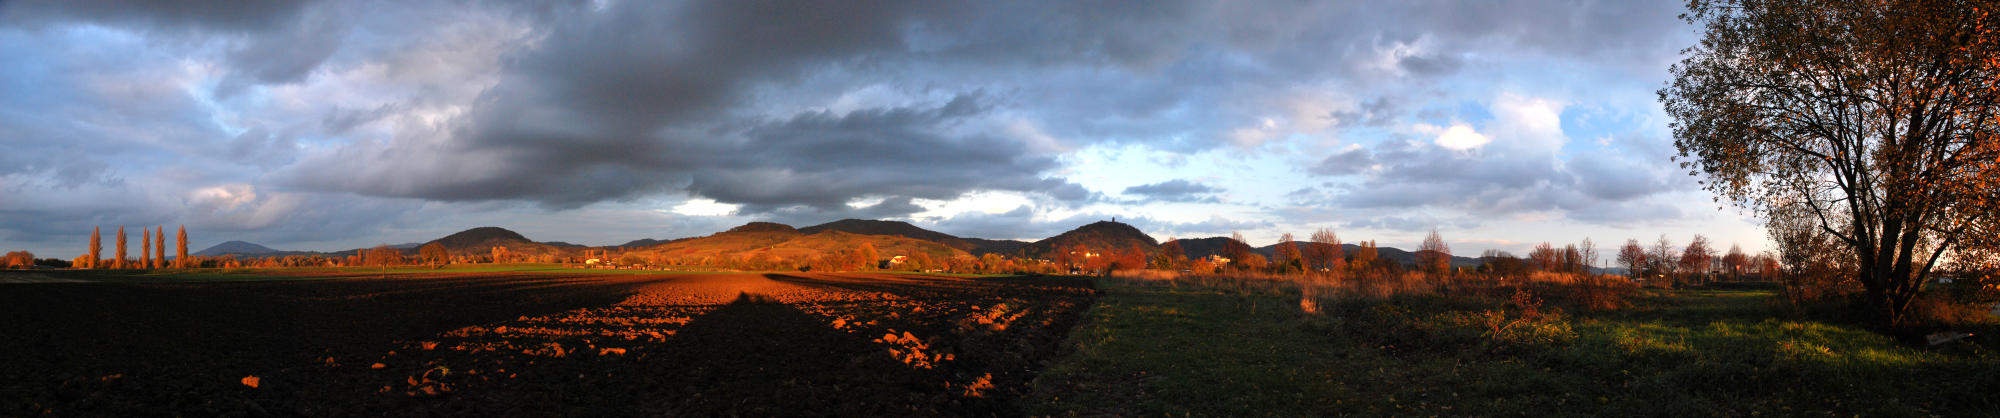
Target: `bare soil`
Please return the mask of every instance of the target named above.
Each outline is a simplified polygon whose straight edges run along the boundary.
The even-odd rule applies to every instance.
[[[1057,278],[957,278],[879,274],[723,274],[638,276],[478,273],[401,275],[309,281],[160,284],[60,283],[10,284],[0,295],[0,416],[61,415],[329,416],[396,415],[552,416],[769,415],[1017,415],[1029,382],[1054,358],[1060,341],[1097,294],[1087,281]]]

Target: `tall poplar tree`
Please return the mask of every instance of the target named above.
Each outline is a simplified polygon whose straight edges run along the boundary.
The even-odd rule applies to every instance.
[[[85,268],[98,269],[101,263],[102,245],[100,235],[100,227],[94,226],[89,239],[88,256],[87,260],[89,264]]]
[[[114,269],[123,269],[129,267],[126,265],[127,251],[127,239],[124,226],[120,225],[115,238],[116,244],[115,251],[116,259],[112,264]]]
[[[154,236],[155,242],[154,249],[155,253],[154,260],[154,268],[165,268],[167,265],[165,253],[164,229],[163,225],[156,225]]]
[[[152,265],[152,242],[151,229],[142,227],[142,236],[141,241],[142,247],[139,268],[150,268]]]
[[[177,256],[175,260],[176,267],[185,268],[189,267],[188,252],[188,240],[185,226],[181,225],[178,229],[177,238]]]

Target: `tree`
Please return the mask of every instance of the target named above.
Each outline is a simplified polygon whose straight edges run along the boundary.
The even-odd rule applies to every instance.
[[[1635,239],[1628,239],[1628,241],[1621,247],[1617,257],[1619,263],[1627,268],[1629,275],[1634,278],[1642,277],[1643,272],[1648,263],[1647,254],[1643,246]]]
[[[1248,268],[1250,265],[1247,260],[1254,254],[1253,248],[1248,245],[1240,232],[1233,232],[1230,240],[1226,241],[1222,249],[1222,253],[1224,257],[1231,259],[1230,266],[1234,266],[1238,268]]]
[[[1581,253],[1574,244],[1567,244],[1563,250],[1558,254],[1559,266],[1559,270],[1563,272],[1579,274],[1584,273],[1582,258]]]
[[[153,240],[151,234],[152,230],[147,228],[142,228],[142,237],[141,242],[142,246],[141,263],[139,267],[143,269],[151,267],[153,262],[152,257],[153,252],[152,247]]]
[[[1543,242],[1532,249],[1528,255],[1528,260],[1532,268],[1538,271],[1555,271],[1559,269],[1559,254],[1549,242]]]
[[[1707,273],[1710,272],[1715,252],[1704,235],[1696,234],[1680,255],[1680,270],[1695,277],[1696,282],[1706,282]]]
[[[870,243],[864,242],[858,249],[855,255],[863,261],[859,270],[871,270],[876,268],[880,258],[879,252],[875,246]]]
[[[115,250],[116,259],[113,263],[113,269],[123,269],[128,268],[126,263],[127,255],[127,240],[124,226],[120,226],[116,234],[115,241],[116,245]]]
[[[1146,254],[1142,246],[1136,242],[1132,242],[1125,251],[1120,252],[1117,257],[1112,263],[1112,269],[1141,269],[1145,268],[1145,264]],[[1108,274],[1110,269],[1105,272]]]
[[[1178,239],[1173,239],[1162,245],[1162,249],[1160,258],[1161,262],[1157,263],[1158,267],[1164,269],[1178,269],[1187,264],[1187,259],[1185,251],[1182,245]]]
[[[419,247],[419,257],[425,262],[434,266],[448,263],[450,256],[448,249],[441,242],[432,242]]]
[[[1671,285],[1678,277],[1679,252],[1675,251],[1674,243],[1663,233],[1653,246],[1651,252],[1648,256],[1651,271],[1667,281],[1662,285]]]
[[[1592,274],[1591,269],[1596,267],[1599,256],[1596,246],[1593,240],[1587,237],[1578,245],[1584,274]]]
[[[1281,272],[1288,272],[1305,269],[1302,260],[1302,254],[1291,233],[1283,233],[1278,244],[1274,248],[1272,261],[1274,269]]]
[[[1378,252],[1374,240],[1360,242],[1356,252],[1352,261],[1349,265],[1350,269],[1363,273],[1371,272],[1381,266],[1377,266],[1378,262]]]
[[[401,252],[385,245],[379,245],[367,251],[366,250],[363,264],[375,266],[385,266],[399,265],[403,263],[403,258]]]
[[[4,254],[4,257],[0,257],[0,267],[9,268],[31,268],[35,263],[34,255],[27,251],[15,251]]]
[[[1336,234],[1330,229],[1321,228],[1312,233],[1309,239],[1313,244],[1306,247],[1303,251],[1302,256],[1306,262],[1308,270],[1333,269],[1344,260],[1344,250],[1340,241]]]
[[[1993,191],[2000,187],[2000,59],[2000,19],[1989,3],[1946,0],[1897,1],[1695,0],[1682,18],[1706,31],[1704,37],[1671,72],[1675,81],[1658,93],[1673,122],[1675,144],[1684,166],[1706,177],[1704,186],[1738,205],[1778,216],[1777,206],[1798,205],[1805,209],[1789,215],[1803,216],[1842,245],[1865,294],[1861,308],[1884,324],[1903,325],[1911,302],[1945,254],[2000,247],[2000,199]]]
[[[1771,270],[1786,284],[1786,295],[1795,303],[1842,295],[1855,285],[1855,254],[1842,250],[1843,244],[1808,216],[1802,216],[1810,210],[1796,203],[1776,207],[1778,214],[1767,221],[1767,233],[1776,246],[1777,254],[1773,259],[1783,267]]]
[[[1507,252],[1496,249],[1487,249],[1481,255],[1482,263],[1479,268],[1481,272],[1498,277],[1519,277],[1526,273],[1527,267],[1521,259]]]
[[[190,267],[188,260],[188,241],[185,226],[183,225],[179,227],[177,235],[177,242],[176,246],[177,256],[175,260],[176,265],[181,268],[186,268]]]
[[[1749,268],[1749,258],[1743,251],[1739,245],[1732,244],[1727,254],[1722,257],[1721,261],[1724,271],[1730,275],[1732,280],[1740,280],[1742,273]]]
[[[156,225],[154,236],[155,243],[154,248],[154,263],[153,268],[165,268],[167,264],[165,253],[164,228],[162,225]]]
[[[100,228],[94,226],[89,239],[87,259],[88,264],[84,267],[94,269],[99,268],[99,260],[101,260],[102,245],[100,237]]]
[[[1419,250],[1415,254],[1418,269],[1435,274],[1449,273],[1451,255],[1449,246],[1444,241],[1438,231],[1434,227],[1419,246]]]

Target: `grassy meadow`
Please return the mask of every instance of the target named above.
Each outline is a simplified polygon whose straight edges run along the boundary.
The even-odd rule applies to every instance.
[[[1977,337],[1937,348],[1908,344],[1855,325],[1806,319],[1775,299],[1776,289],[1680,290],[1628,289],[1612,303],[1582,303],[1561,284],[1487,289],[1376,297],[1328,296],[1304,298],[1299,288],[1225,280],[1156,280],[1108,278],[1097,282],[1104,293],[1067,342],[1070,353],[1040,376],[1028,401],[1033,414],[1176,416],[1436,415],[1627,416],[1749,415],[1990,416],[2000,410],[1989,390],[2000,385],[2000,359]]]

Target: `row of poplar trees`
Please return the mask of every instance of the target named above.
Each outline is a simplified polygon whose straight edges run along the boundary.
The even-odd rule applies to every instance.
[[[185,226],[179,226],[176,241],[176,256],[170,266],[165,255],[166,246],[164,228],[160,227],[151,230],[143,228],[141,259],[135,261],[127,257],[127,238],[125,227],[119,226],[115,238],[116,242],[114,258],[106,260],[102,256],[102,244],[100,228],[94,226],[89,239],[88,253],[80,256],[73,264],[76,268],[97,269],[131,269],[186,268],[191,260],[188,255],[188,241]]]

